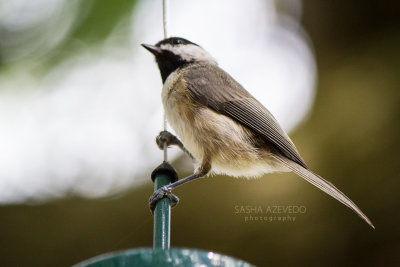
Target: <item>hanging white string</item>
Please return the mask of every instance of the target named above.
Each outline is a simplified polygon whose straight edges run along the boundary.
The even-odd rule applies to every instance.
[[[167,38],[168,38],[168,14],[169,4],[169,0],[163,0],[163,27],[164,39]],[[168,160],[167,149],[167,145],[165,142],[164,145],[163,149],[164,155],[164,161],[167,162]],[[167,120],[165,111],[164,110],[163,121],[163,130],[166,131],[167,129]]]
[[[168,14],[169,4],[169,0],[163,0],[163,28],[164,38],[168,38]]]

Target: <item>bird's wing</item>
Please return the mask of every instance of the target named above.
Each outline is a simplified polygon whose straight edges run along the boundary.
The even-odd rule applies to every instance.
[[[284,155],[300,165],[307,168],[306,164],[299,154],[294,144],[283,130],[270,112],[228,74],[217,66],[207,65],[194,65],[183,69],[183,77],[187,84],[189,92],[194,100],[218,112],[231,118],[264,137],[264,138],[270,142]]]

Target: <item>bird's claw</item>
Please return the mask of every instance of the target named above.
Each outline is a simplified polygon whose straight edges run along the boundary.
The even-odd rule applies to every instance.
[[[156,190],[150,198],[149,200],[149,204],[151,212],[154,213],[155,206],[158,201],[165,197],[167,197],[170,199],[171,207],[175,207],[178,203],[179,202],[179,198],[171,192],[171,190],[168,186],[164,186],[157,190]]]
[[[156,142],[159,148],[162,150],[164,149],[164,144],[166,144],[168,146],[176,143],[177,137],[170,133],[171,132],[165,131],[161,131],[157,137],[156,138]]]

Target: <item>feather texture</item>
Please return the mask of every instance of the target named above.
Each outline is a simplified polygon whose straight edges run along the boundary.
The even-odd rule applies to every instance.
[[[201,64],[198,64],[186,67],[183,71],[183,75],[190,93],[194,100],[212,109],[237,121],[243,125],[266,138],[270,142],[280,151],[285,155],[307,169],[307,165],[301,157],[292,141],[282,129],[271,113],[238,83],[228,74],[217,66]]]

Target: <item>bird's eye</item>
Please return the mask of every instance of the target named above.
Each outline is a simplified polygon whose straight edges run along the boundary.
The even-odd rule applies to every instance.
[[[176,44],[182,44],[182,41],[179,39],[175,39],[173,43]]]

